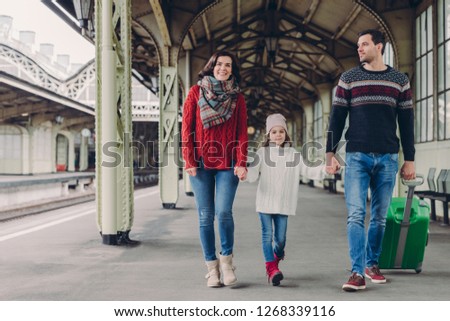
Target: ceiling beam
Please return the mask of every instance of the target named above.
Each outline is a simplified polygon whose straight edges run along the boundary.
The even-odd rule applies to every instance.
[[[194,29],[191,27],[189,30],[189,34],[194,48],[198,47],[197,39]]]
[[[202,20],[205,31],[206,37],[209,43],[211,40],[211,34],[209,28],[208,22],[207,21],[206,16],[204,13],[202,16]]]
[[[149,0],[149,2],[151,6],[157,22],[162,38],[164,45],[170,47],[172,46],[170,35],[165,17],[159,0]]]
[[[320,0],[313,0],[309,8],[306,13],[306,16],[303,23],[306,24],[308,24],[311,20],[317,10],[318,7],[320,3]]]
[[[2,108],[0,114],[0,120],[3,121],[9,119],[7,118],[12,118],[20,116],[23,114],[39,114],[49,110],[49,106],[50,107],[48,103],[39,103],[37,104],[28,104],[24,106],[19,106],[8,108]]]
[[[310,22],[307,24],[302,24],[303,27],[298,30],[304,33],[309,32],[320,38],[321,38],[328,42],[333,42],[332,36],[331,32],[330,32],[315,24]],[[289,22],[294,25],[299,26],[299,22],[303,21],[302,17],[290,11],[283,10],[283,19]],[[354,49],[354,43],[346,40],[342,39],[335,43],[349,48]],[[332,51],[330,54],[333,55]],[[330,50],[330,48],[327,49]]]
[[[236,10],[236,22],[238,26],[241,22],[241,0],[235,0]]]
[[[20,96],[19,93],[15,92],[7,92],[9,93],[1,94],[0,97],[0,103],[3,102],[12,103],[12,100],[14,100],[20,97],[24,97],[22,96]]]
[[[64,116],[65,118],[62,125],[64,126],[62,127],[69,127],[82,124],[89,123],[93,122],[93,117],[91,116],[84,116],[73,118],[69,118],[65,116]]]
[[[342,37],[342,35],[346,32],[353,22],[358,16],[362,9],[362,7],[358,5],[355,5],[352,9],[350,13],[341,25],[338,26],[335,33],[332,37],[332,39],[337,40]]]
[[[191,38],[189,31],[184,39],[183,44],[183,49],[186,50],[192,50],[194,49],[193,42]]]

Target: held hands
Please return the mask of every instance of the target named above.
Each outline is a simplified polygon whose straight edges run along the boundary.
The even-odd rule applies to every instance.
[[[328,153],[326,153],[326,165],[325,170],[327,174],[331,175],[335,174],[340,170],[341,166],[337,160],[334,156],[334,153],[330,152]]]
[[[186,169],[186,173],[190,176],[196,176],[197,172],[197,168],[193,167],[194,168],[190,168]]]
[[[234,175],[235,175],[242,181],[246,179],[247,175],[247,169],[244,167],[235,167],[234,170]],[[197,168],[193,167],[194,168],[190,168],[186,169],[186,173],[190,176],[196,176],[197,172]]]
[[[234,175],[235,175],[242,181],[246,179],[247,175],[247,169],[245,167],[237,166],[234,169]]]
[[[402,167],[401,168],[400,173],[401,177],[405,180],[412,180],[416,178],[415,168],[414,163],[413,161],[405,161]]]

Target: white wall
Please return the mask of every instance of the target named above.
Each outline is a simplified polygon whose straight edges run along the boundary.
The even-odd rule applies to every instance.
[[[55,145],[52,141],[52,130],[50,122],[44,122],[41,126],[30,129],[31,134],[30,145],[30,151],[31,158],[29,161],[31,165],[31,174],[46,173],[50,173],[54,171],[52,164],[52,149]]]
[[[23,147],[28,147],[28,134],[25,128],[14,125],[0,125],[0,174],[22,174],[26,173],[27,169],[24,165],[24,157],[26,157],[26,151]]]

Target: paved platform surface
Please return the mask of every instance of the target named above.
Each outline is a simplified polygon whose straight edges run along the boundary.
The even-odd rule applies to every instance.
[[[347,301],[352,300],[450,301],[450,229],[433,222],[430,227],[430,240],[426,250],[422,273],[418,274],[411,270],[386,270],[388,284],[378,285],[369,283],[366,290],[355,293],[348,293],[341,290],[342,283],[347,280],[349,264],[346,235],[346,213],[343,195],[330,193],[319,188],[300,186],[297,215],[289,218],[286,257],[280,265],[285,277],[280,287],[268,286],[260,242],[260,224],[255,209],[256,184],[240,183],[234,208],[236,232],[234,261],[239,282],[235,287],[206,288],[205,269],[198,236],[197,214],[193,197],[186,196],[181,186],[176,210],[162,209],[158,187],[140,189],[135,194],[135,222],[130,236],[142,242],[136,247],[107,246],[102,244],[96,225],[95,203],[91,202],[0,223],[0,300],[23,300],[126,301],[185,301],[266,300],[287,301],[318,300]]]

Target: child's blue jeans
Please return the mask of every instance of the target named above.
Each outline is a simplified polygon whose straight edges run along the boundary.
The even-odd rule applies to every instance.
[[[286,236],[288,216],[281,214],[271,214],[259,213],[261,223],[262,233],[262,246],[264,257],[266,262],[271,262],[275,260],[274,253],[280,258],[284,257],[284,250],[286,242]]]

